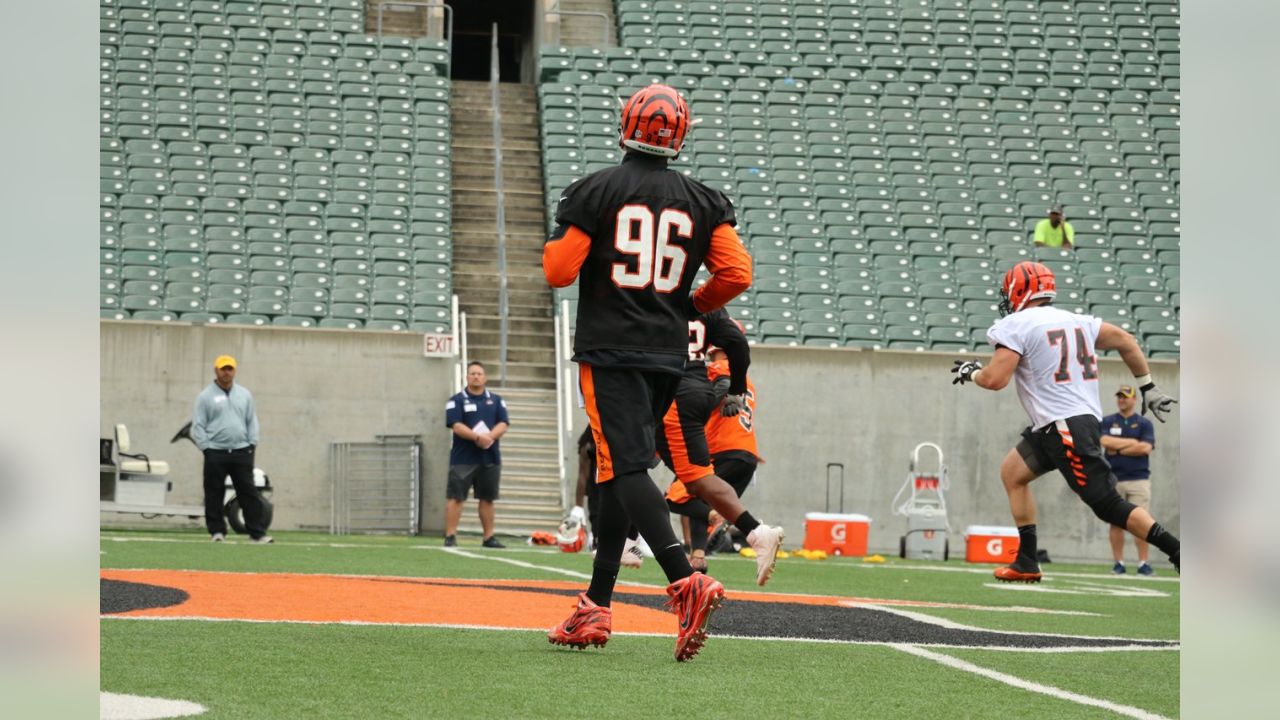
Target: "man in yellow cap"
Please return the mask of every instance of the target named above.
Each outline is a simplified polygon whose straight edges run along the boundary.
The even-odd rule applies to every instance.
[[[221,355],[214,361],[215,379],[196,398],[190,435],[204,454],[203,478],[206,524],[213,542],[222,542],[227,534],[223,511],[224,479],[230,475],[252,542],[260,544],[272,543],[262,523],[262,501],[254,485],[253,477],[255,449],[259,438],[259,426],[252,395],[249,390],[234,382],[238,364],[231,355]]]

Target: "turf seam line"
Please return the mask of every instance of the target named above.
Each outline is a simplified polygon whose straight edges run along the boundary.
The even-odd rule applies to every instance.
[[[1027,680],[991,669],[982,667],[961,659],[928,650],[918,646],[909,644],[894,643],[889,646],[911,655],[930,660],[954,669],[971,673],[1024,690],[1087,706],[1097,707],[1122,715],[1140,720],[1170,720],[1163,716],[1140,708],[1124,705]]]

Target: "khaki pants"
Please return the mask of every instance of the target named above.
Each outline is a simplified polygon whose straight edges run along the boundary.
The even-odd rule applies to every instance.
[[[1144,509],[1149,509],[1151,497],[1151,481],[1147,479],[1135,480],[1117,481],[1116,486],[1117,493],[1125,500]]]

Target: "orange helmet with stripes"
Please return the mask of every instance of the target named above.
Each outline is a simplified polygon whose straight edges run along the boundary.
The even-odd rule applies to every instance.
[[[1022,310],[1028,302],[1036,299],[1056,297],[1056,282],[1052,271],[1044,265],[1036,262],[1026,261],[1017,264],[1006,272],[1001,285],[1000,293],[1002,299],[998,305],[1001,316]]]
[[[621,147],[649,154],[672,158],[678,155],[692,121],[692,114],[686,102],[674,88],[666,85],[654,84],[637,91],[623,106],[620,118],[620,134],[619,143]]]

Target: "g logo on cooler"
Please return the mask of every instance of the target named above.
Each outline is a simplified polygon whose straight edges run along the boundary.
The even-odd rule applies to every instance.
[[[988,553],[993,556],[999,556],[1003,554],[1003,546],[1001,538],[993,538],[988,541],[986,548]]]
[[[846,523],[834,523],[830,529],[831,539],[834,544],[844,544],[846,540]]]

